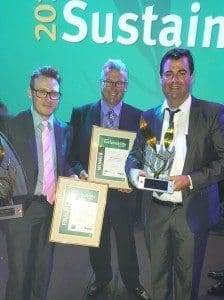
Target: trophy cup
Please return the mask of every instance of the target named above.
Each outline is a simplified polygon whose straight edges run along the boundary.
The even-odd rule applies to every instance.
[[[153,133],[151,129],[143,118],[141,118],[140,125],[140,129],[145,141],[144,150],[141,150],[141,157],[143,158],[144,170],[148,175],[148,177],[139,176],[137,187],[141,189],[145,189],[154,191],[162,193],[173,193],[174,189],[173,181],[165,179],[169,174],[173,161],[175,153],[175,148],[171,145],[173,137],[172,129],[168,128],[168,129],[164,137],[164,142],[159,144],[156,140],[156,137]]]
[[[13,199],[15,195],[16,196],[25,195],[27,192],[24,173],[22,166],[12,146],[4,135],[0,132],[0,220],[22,217],[23,215],[23,208],[22,204],[15,204]]]

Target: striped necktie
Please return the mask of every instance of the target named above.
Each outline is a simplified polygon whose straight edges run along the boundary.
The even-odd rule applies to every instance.
[[[47,197],[47,201],[52,204],[53,204],[54,200],[55,200],[56,180],[55,171],[55,167],[53,159],[53,148],[51,136],[51,132],[49,128],[49,124],[50,125],[48,121],[42,121],[43,128],[42,135],[43,158],[43,194]]]
[[[173,140],[174,130],[174,121],[173,121],[175,113],[178,113],[180,110],[181,109],[171,110],[168,108],[165,109],[169,112],[169,126],[166,131],[164,137],[164,143],[166,150],[169,147]]]
[[[115,121],[116,115],[113,109],[112,109],[108,111],[106,115],[106,127],[109,128],[114,128],[115,126]]]

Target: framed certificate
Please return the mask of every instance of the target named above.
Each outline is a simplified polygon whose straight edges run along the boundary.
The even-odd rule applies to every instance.
[[[91,181],[102,183],[107,183],[110,188],[122,189],[128,189],[129,187],[127,179],[125,172],[125,162],[129,152],[131,150],[136,134],[135,132],[125,131],[123,130],[104,128],[93,125],[92,135],[90,149],[90,155],[88,171],[89,179]]]
[[[99,247],[102,226],[106,201],[108,186],[107,184],[100,184],[87,181],[77,180],[73,178],[63,177],[59,177],[57,186],[56,199],[50,234],[50,241],[62,243],[74,244],[86,246]]]

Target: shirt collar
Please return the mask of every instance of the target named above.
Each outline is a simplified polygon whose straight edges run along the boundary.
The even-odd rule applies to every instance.
[[[102,98],[101,101],[101,109],[104,115],[106,115],[108,111],[110,111],[112,108],[115,113],[117,117],[118,116],[119,116],[121,111],[122,105],[122,101],[121,101],[115,106],[113,108],[109,107],[107,103]]]
[[[190,110],[191,103],[192,99],[190,94],[185,101],[178,107],[181,111],[181,113],[188,113]],[[165,112],[163,111],[167,108],[169,108],[167,101],[167,99],[165,99],[161,109],[161,112]]]
[[[31,109],[31,111],[34,123],[34,127],[37,128],[41,123],[41,122],[46,120],[50,123],[50,127],[53,128],[54,118],[53,114],[48,118],[40,115],[34,108],[32,104]]]

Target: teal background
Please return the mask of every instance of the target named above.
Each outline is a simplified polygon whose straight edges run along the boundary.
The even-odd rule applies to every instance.
[[[42,65],[52,65],[58,69],[62,77],[62,98],[57,114],[63,120],[69,121],[72,107],[95,101],[100,98],[99,81],[102,66],[108,58],[120,58],[125,62],[129,70],[129,86],[125,97],[125,101],[142,109],[146,109],[156,105],[162,101],[163,97],[160,87],[159,74],[159,65],[162,55],[170,48],[176,46],[165,47],[161,45],[158,38],[160,31],[169,25],[162,23],[162,18],[170,14],[174,14],[182,17],[181,40],[181,47],[187,47],[187,38],[190,16],[198,16],[197,38],[195,47],[188,48],[192,51],[195,61],[195,78],[193,86],[193,94],[198,97],[217,102],[223,102],[224,88],[223,70],[224,48],[217,48],[217,35],[219,30],[218,26],[214,27],[210,48],[202,48],[202,42],[205,18],[209,16],[215,17],[220,16],[223,23],[223,28],[219,28],[224,40],[224,8],[223,0],[204,0],[198,1],[187,0],[183,1],[165,0],[152,1],[148,0],[117,0],[113,1],[109,0],[67,1],[58,0],[54,1],[44,0],[39,1],[29,0],[24,1],[7,0],[2,4],[0,12],[0,78],[1,82],[0,97],[7,105],[11,114],[27,108],[31,104],[27,94],[30,76],[33,70]],[[68,42],[62,39],[63,33],[77,34],[77,27],[68,23],[63,16],[64,6],[69,2],[75,3],[82,2],[87,4],[86,10],[74,9],[71,14],[81,17],[87,23],[88,31],[86,38],[80,42],[74,43]],[[35,36],[35,28],[40,22],[35,17],[34,11],[38,6],[45,4],[51,5],[58,14],[53,22],[45,23],[47,26],[56,25],[56,40],[52,41],[46,34],[42,33],[39,42]],[[92,24],[91,19],[94,12],[99,12],[101,24],[100,31],[102,36],[104,32],[106,13],[114,13],[113,36],[114,42],[103,44],[98,44],[91,39]],[[137,21],[130,20],[129,24],[137,28],[139,35],[138,40],[133,44],[127,46],[118,43],[116,39],[119,34],[124,38],[129,35],[118,28],[118,20],[121,15],[130,12],[139,16]],[[158,14],[158,20],[152,23],[152,37],[158,42],[153,47],[145,44],[142,37],[143,27],[142,17],[146,7],[154,5],[154,14]],[[190,6],[197,1],[201,6],[199,13],[193,13]],[[43,12],[42,16],[49,16],[48,12]]]

